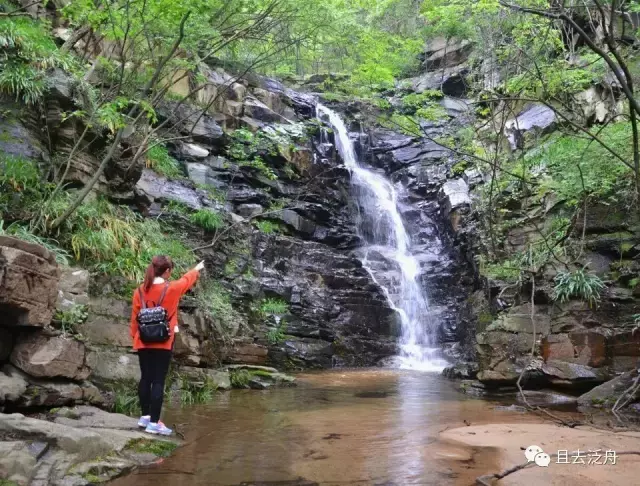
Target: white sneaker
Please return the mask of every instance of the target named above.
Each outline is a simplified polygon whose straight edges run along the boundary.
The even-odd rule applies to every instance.
[[[150,421],[150,416],[148,415],[146,416],[141,416],[138,422],[138,427],[142,428],[146,428],[149,425]]]
[[[163,435],[168,436],[172,434],[172,429],[167,428],[162,422],[154,423],[150,422],[144,431],[151,434],[159,435]]]

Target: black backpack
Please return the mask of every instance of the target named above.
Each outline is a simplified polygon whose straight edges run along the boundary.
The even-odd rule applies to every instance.
[[[161,306],[169,286],[167,282],[156,306],[147,308],[141,288],[139,288],[139,292],[141,304],[141,308],[137,316],[137,320],[139,328],[139,334],[140,340],[144,343],[157,343],[166,342],[170,337],[170,328],[169,324],[170,320],[167,310]]]

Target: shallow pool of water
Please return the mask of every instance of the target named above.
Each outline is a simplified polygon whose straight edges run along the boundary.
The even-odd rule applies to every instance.
[[[463,427],[467,424],[538,422],[538,418],[521,412],[505,410],[496,403],[469,398],[455,389],[455,384],[435,374],[381,369],[335,371],[299,375],[297,388],[258,391],[240,390],[218,394],[211,404],[181,409],[166,409],[165,422],[170,426],[174,425],[185,435],[185,444],[170,457],[154,466],[142,469],[112,483],[118,486],[155,486],[160,482],[172,485],[430,485],[470,485],[478,475],[500,470],[499,458],[489,451],[474,451],[439,442],[438,434],[447,428]]]

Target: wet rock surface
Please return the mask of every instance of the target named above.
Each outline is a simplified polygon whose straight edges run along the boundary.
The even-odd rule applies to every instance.
[[[174,450],[176,443],[152,437],[139,431],[136,420],[122,415],[108,413],[93,407],[82,406],[73,408],[62,408],[51,414],[48,420],[26,417],[21,414],[0,414],[0,434],[11,436],[12,440],[0,442],[0,468],[3,478],[20,485],[54,486],[72,484],[85,485],[108,480],[131,470],[136,467],[154,462],[165,451]],[[156,452],[140,454],[140,450]]]

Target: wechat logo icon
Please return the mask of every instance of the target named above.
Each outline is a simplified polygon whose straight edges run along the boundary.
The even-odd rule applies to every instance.
[[[536,465],[542,467],[548,467],[551,461],[550,456],[543,451],[539,446],[535,445],[530,445],[525,451],[525,456],[528,462],[535,462]]]

